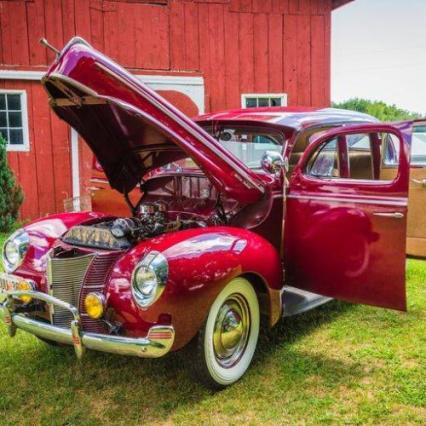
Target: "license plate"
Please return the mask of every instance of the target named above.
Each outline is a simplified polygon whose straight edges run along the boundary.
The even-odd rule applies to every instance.
[[[0,294],[1,292],[12,291],[17,290],[18,286],[18,284],[25,283],[31,285],[32,285],[32,281],[23,278],[15,275],[3,273],[0,273]]]

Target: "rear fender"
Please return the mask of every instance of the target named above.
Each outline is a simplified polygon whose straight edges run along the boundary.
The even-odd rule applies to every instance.
[[[270,300],[279,294],[283,284],[281,263],[279,253],[268,241],[256,234],[240,228],[222,227],[194,229],[168,234],[143,242],[133,249],[116,264],[112,272],[107,293],[108,305],[112,307],[127,333],[134,335],[139,335],[168,315],[176,331],[174,349],[180,349],[193,338],[202,325],[214,300],[227,283],[237,276],[256,277],[255,288],[260,282],[266,291]],[[166,288],[159,300],[146,310],[140,309],[134,301],[131,292],[131,275],[137,263],[150,251],[160,251],[167,258],[169,266],[169,276]],[[275,304],[273,315],[279,317],[280,311]]]

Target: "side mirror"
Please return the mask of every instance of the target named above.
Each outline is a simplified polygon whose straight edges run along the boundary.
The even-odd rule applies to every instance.
[[[261,162],[261,166],[263,170],[269,173],[277,175],[283,170],[284,174],[286,174],[288,167],[288,162],[284,160],[282,156],[279,152],[273,151],[266,151],[263,155]]]

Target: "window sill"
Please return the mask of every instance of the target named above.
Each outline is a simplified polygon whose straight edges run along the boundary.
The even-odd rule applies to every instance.
[[[21,145],[13,146],[7,145],[6,147],[6,151],[9,152],[28,152],[30,151],[30,147],[27,145]]]

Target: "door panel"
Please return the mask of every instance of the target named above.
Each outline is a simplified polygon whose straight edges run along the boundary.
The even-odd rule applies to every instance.
[[[426,217],[425,213],[426,199],[426,167],[411,167],[410,174],[409,200],[407,234],[407,254],[417,256],[426,257]]]
[[[407,244],[406,253],[413,256],[426,257],[426,216],[424,213],[424,207],[426,203],[426,127],[424,122],[417,122],[413,128],[412,155],[410,171],[407,234]],[[384,163],[381,173],[384,178],[392,179],[396,174],[397,170],[397,166]],[[383,150],[385,151],[388,147],[384,143]]]
[[[426,238],[426,217],[425,213],[426,197],[426,169],[422,167],[423,168],[411,168],[410,175],[410,182],[409,195],[410,199],[409,204],[409,210],[408,221],[407,236],[411,238]]]
[[[296,167],[291,180],[287,197],[287,212],[285,229],[286,269],[293,286],[326,296],[349,301],[405,310],[405,248],[407,203],[409,170],[408,163],[411,127],[408,123],[399,128],[377,124],[347,127],[329,131],[311,144]],[[349,135],[378,133],[387,132],[395,134],[400,138],[400,157],[398,173],[393,181],[370,180],[335,177],[336,173],[324,178],[310,176],[305,168],[311,158],[324,143],[334,138],[339,138],[337,145],[339,162],[346,158],[348,165],[339,164],[340,168],[351,170],[347,148],[345,153],[340,152],[346,145],[339,142],[349,139]],[[372,144],[381,142],[378,138],[369,137]],[[362,150],[356,148],[358,156]],[[371,152],[381,152],[375,148]]]

